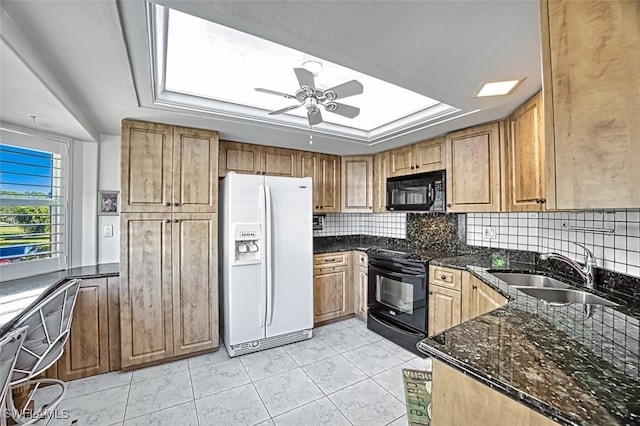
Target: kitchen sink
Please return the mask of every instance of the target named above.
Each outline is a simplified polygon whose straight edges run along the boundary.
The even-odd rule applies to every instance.
[[[565,289],[571,288],[571,286],[556,279],[541,275],[521,273],[503,272],[496,272],[488,271],[493,275],[510,285],[518,287],[550,288]]]
[[[617,304],[595,295],[588,292],[578,290],[568,289],[532,287],[520,287],[517,289],[528,295],[545,301],[550,305],[555,305],[560,306],[575,303],[595,305],[618,306]]]

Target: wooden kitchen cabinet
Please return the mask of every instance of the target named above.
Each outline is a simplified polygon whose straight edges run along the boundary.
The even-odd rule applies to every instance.
[[[169,211],[182,212],[217,212],[218,140],[217,132],[199,129],[193,129],[124,119],[122,123],[121,170],[122,177],[120,211],[124,213]]]
[[[476,425],[499,426],[509,425],[530,426],[557,426],[557,423],[539,413],[491,388],[438,360],[433,359],[431,388],[432,392],[431,419],[433,425]]]
[[[341,172],[342,170],[341,187],[342,200],[341,207],[342,212],[366,212],[371,213],[373,210],[373,156],[366,155],[364,156],[354,156],[342,157]]]
[[[546,184],[544,132],[542,93],[540,92],[533,97],[511,114],[508,121],[509,129],[509,135],[506,146],[506,169],[507,175],[506,184],[507,194],[506,199],[508,211],[544,211],[546,203]]]
[[[190,213],[169,215],[162,213],[122,214],[122,229],[125,236],[121,246],[121,271],[126,271],[121,276],[120,300],[121,308],[122,367],[126,368],[215,348],[218,344],[217,259],[217,214]]]
[[[298,152],[299,168],[301,177],[311,177],[313,180],[313,212],[320,213],[340,212],[341,194],[341,158],[338,156],[300,151]]]
[[[219,153],[219,176],[224,177],[230,171],[247,174],[252,174],[276,176],[299,177],[297,156],[299,151],[288,149],[271,147],[252,144],[225,141],[221,141]]]
[[[389,162],[389,151],[385,151],[374,155],[373,160],[373,212],[387,212],[386,206],[387,204],[386,195],[386,181],[388,176]]]
[[[638,161],[640,157],[640,68],[640,9],[637,1],[594,1],[542,0],[541,5],[541,23],[544,101],[545,105],[545,136],[547,171],[547,208],[564,209],[636,208],[640,205],[640,192],[637,184],[640,180]]]
[[[462,275],[462,316],[461,321],[464,322],[498,308],[506,304],[509,301],[503,296],[479,279],[470,273],[465,271]]]
[[[353,251],[353,264],[354,302],[354,313],[362,319],[366,320],[367,314],[367,303],[368,281],[368,258],[367,254],[359,251]]]
[[[349,252],[341,252],[337,253],[333,253],[314,255],[314,274],[313,278],[314,292],[314,324],[317,325],[325,321],[350,315],[354,313],[354,307],[353,286],[351,280],[349,256]]]
[[[118,276],[107,278],[81,279],[79,287],[70,334],[61,357],[55,365],[55,373],[48,375],[67,381],[87,377],[120,369],[120,352],[118,286]]]
[[[447,177],[447,212],[499,212],[501,208],[502,186],[502,152],[504,129],[504,122],[497,122],[466,129],[447,134],[446,139]]]
[[[445,146],[445,137],[440,137],[434,139],[403,147],[389,151],[389,177],[392,177],[445,169],[446,167]]]
[[[428,335],[431,336],[461,323],[462,318],[461,313],[462,293],[461,295],[462,284],[461,279],[462,271],[433,265],[429,266],[428,317]]]

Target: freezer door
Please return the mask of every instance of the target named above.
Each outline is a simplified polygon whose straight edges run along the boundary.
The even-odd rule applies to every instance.
[[[266,204],[267,208],[265,226],[267,249],[267,279],[266,338],[313,327],[313,262],[312,217],[312,178],[265,177]]]
[[[260,176],[235,174],[226,176],[223,188],[223,214],[225,230],[222,250],[226,251],[224,260],[221,291],[225,344],[232,345],[248,342],[265,338],[266,292],[264,253],[260,257],[261,263],[237,263],[235,254],[236,246],[235,240],[236,228],[248,224],[260,224],[262,240],[260,246],[264,251],[264,178]]]

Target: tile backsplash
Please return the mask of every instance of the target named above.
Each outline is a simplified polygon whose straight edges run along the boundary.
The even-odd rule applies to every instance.
[[[629,209],[625,210],[533,213],[467,213],[467,244],[486,247],[544,252],[557,252],[579,261],[583,261],[583,250],[570,242],[578,242],[591,249],[598,260],[598,267],[624,274],[640,277],[640,209]],[[488,239],[486,234],[495,231],[495,238]]]
[[[336,236],[347,235],[367,235],[384,237],[406,239],[406,213],[401,213],[327,213],[324,222],[324,229],[313,231],[314,237]]]

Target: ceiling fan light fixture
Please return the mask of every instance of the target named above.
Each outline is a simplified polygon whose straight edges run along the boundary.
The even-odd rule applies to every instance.
[[[314,77],[317,77],[323,69],[323,65],[319,62],[314,60],[309,60],[302,63],[302,68],[303,68],[312,73]]]

